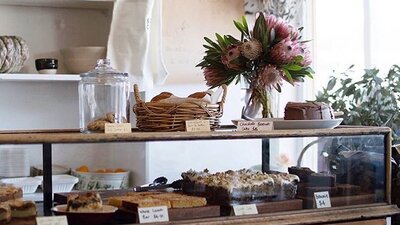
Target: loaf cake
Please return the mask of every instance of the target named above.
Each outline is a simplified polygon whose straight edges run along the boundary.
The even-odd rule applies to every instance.
[[[329,119],[334,119],[334,114],[332,109],[328,104],[320,102],[288,102],[285,107],[284,114],[284,119],[287,120],[308,120]]]
[[[273,174],[269,174],[258,171],[242,169],[235,171],[230,170],[223,172],[219,172],[212,174],[205,170],[201,172],[197,172],[192,170],[182,173],[183,183],[183,191],[188,194],[206,197],[208,201],[212,202],[216,204],[227,205],[261,201],[290,199],[294,198],[296,191],[296,185],[299,180],[298,176],[284,173]]]
[[[108,198],[108,204],[121,208],[134,209],[141,207],[166,206],[168,208],[185,208],[205,206],[207,203],[206,199],[202,197],[197,197],[185,195],[180,193],[176,193],[148,192],[132,192],[127,194],[123,196],[117,196]]]
[[[67,211],[72,212],[91,212],[102,211],[103,206],[102,205],[102,201],[99,194],[100,193],[96,193],[88,192],[84,194],[71,194],[67,196]]]

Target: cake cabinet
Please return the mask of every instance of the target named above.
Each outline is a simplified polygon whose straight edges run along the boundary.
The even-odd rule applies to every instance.
[[[262,156],[261,169],[268,174],[289,172],[298,176],[297,186],[292,199],[275,199],[271,195],[266,201],[276,205],[257,215],[235,216],[223,215],[219,217],[170,222],[176,224],[219,224],[223,222],[229,224],[313,224],[351,222],[356,224],[360,221],[369,221],[373,224],[384,223],[386,218],[400,213],[399,208],[391,203],[391,129],[386,127],[370,127],[340,126],[334,129],[277,130],[241,132],[237,131],[231,126],[223,126],[214,132],[142,132],[134,129],[128,134],[81,133],[77,130],[46,130],[4,131],[0,132],[0,144],[41,144],[43,148],[44,189],[43,194],[44,215],[51,216],[52,198],[52,144],[73,144],[120,142],[136,142],[171,141],[259,139],[263,143],[260,152]],[[271,166],[276,159],[271,157],[275,151],[281,151],[274,148],[273,141],[281,141],[284,145],[286,154],[294,156],[296,160],[289,165],[283,165],[283,171],[277,172]],[[321,204],[316,197],[315,193],[329,193],[330,207]],[[281,202],[294,199],[297,203],[295,208],[291,208]],[[251,200],[237,203],[253,203],[258,204],[259,199],[249,199]],[[247,149],[243,149],[244,155]]]

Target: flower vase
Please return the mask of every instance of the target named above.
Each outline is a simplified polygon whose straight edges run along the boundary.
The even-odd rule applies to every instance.
[[[259,89],[251,87],[247,87],[242,89],[243,93],[243,97],[244,105],[242,109],[242,119],[249,120],[253,120],[256,118],[272,118],[273,116],[271,108],[271,92],[265,89]]]

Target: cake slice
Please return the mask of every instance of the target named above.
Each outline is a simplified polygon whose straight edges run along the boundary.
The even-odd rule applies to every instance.
[[[11,216],[12,218],[25,219],[35,218],[36,217],[37,211],[35,203],[32,201],[25,201],[19,200],[9,201],[9,206],[11,210]]]
[[[10,222],[11,218],[11,210],[8,204],[0,204],[0,223],[1,225]]]
[[[68,195],[67,200],[67,211],[72,212],[92,212],[101,211],[103,207],[102,205],[102,201],[100,197],[99,193],[97,193],[87,192],[87,193],[79,195],[78,194],[74,194]]]

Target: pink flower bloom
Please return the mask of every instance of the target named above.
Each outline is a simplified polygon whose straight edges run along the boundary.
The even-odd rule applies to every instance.
[[[293,62],[295,56],[300,52],[296,51],[298,50],[297,43],[292,41],[288,38],[282,40],[271,48],[270,55],[271,59],[275,62],[279,64],[287,64]]]
[[[301,66],[305,67],[310,65],[312,61],[311,56],[311,54],[308,48],[305,44],[301,44],[301,43],[296,45],[294,51],[296,56],[299,55],[300,55],[304,58],[303,59],[300,63]]]
[[[283,19],[277,18],[273,15],[268,15],[265,20],[268,31],[271,32],[272,30],[273,29],[275,33],[275,39],[280,40],[290,37],[292,38],[293,40],[292,35],[297,35],[297,37],[299,36],[298,32],[295,28],[290,25],[285,21]]]
[[[204,69],[204,76],[206,81],[206,85],[214,87],[214,86],[218,86],[224,83],[228,78],[223,72],[215,68],[211,67],[207,67],[205,68]]]
[[[221,57],[221,61],[227,68],[232,69],[240,69],[240,64],[238,64],[237,60],[240,56],[241,55],[240,46],[236,45],[232,45],[228,47],[228,51],[224,54]]]
[[[259,78],[259,84],[265,88],[277,87],[277,84],[281,84],[284,72],[280,69],[274,65],[270,64],[267,64],[265,67],[260,70],[258,74]]]
[[[262,51],[262,45],[258,40],[252,39],[252,40],[245,42],[241,45],[240,49],[243,56],[248,59],[253,60],[257,58],[261,55]]]

